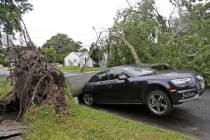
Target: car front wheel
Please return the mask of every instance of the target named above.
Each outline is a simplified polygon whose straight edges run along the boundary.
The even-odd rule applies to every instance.
[[[160,90],[156,90],[149,93],[149,95],[147,97],[147,106],[151,112],[153,114],[157,116],[164,116],[168,114],[172,111],[172,104],[167,94],[164,92]]]
[[[86,93],[85,92],[82,96],[83,101],[86,105],[91,106],[94,104],[94,100],[92,94]]]

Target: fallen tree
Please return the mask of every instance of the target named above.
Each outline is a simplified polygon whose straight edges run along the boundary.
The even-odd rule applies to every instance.
[[[16,64],[14,72],[11,76],[14,81],[14,87],[12,91],[2,99],[0,99],[0,114],[6,112],[15,111],[19,111],[17,119],[21,119],[25,112],[30,109],[31,106],[48,105],[53,105],[56,113],[66,113],[67,109],[67,105],[64,94],[64,89],[65,79],[63,73],[48,63],[48,59],[41,52],[33,43],[31,39],[25,24],[22,18],[23,14],[29,11],[33,10],[33,6],[26,0],[1,0],[0,3],[1,14],[0,19],[0,37],[1,33],[10,34],[19,34],[21,38],[19,38],[21,46],[15,46],[11,40],[7,39],[7,46],[13,46],[12,49],[14,50],[17,64]]]
[[[56,113],[66,113],[67,109],[67,105],[65,99],[64,93],[64,89],[65,79],[63,73],[55,67],[49,64],[47,58],[42,54],[40,50],[32,45],[28,45],[28,47],[20,47],[16,46],[14,49],[17,55],[17,64],[13,75],[11,75],[15,77],[15,82],[14,89],[6,96],[0,101],[0,113],[17,110],[20,111],[16,119],[20,119],[28,109],[32,106],[37,106],[46,104],[53,105]]]
[[[76,97],[82,94],[82,91],[86,83],[88,83],[88,82],[94,74],[98,73],[96,72],[91,72],[87,73],[81,73],[77,75],[69,77],[66,78],[66,81],[67,83],[70,87],[70,91],[72,96],[75,97]]]

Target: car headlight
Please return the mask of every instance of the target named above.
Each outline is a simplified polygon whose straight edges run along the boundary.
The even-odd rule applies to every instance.
[[[184,78],[182,79],[177,79],[171,80],[172,83],[176,85],[184,84],[192,81],[194,79],[190,78]]]
[[[197,79],[201,80],[205,80],[204,79],[200,74],[199,76],[198,74]]]

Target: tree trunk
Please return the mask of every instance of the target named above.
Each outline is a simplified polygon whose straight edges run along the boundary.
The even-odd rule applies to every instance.
[[[128,42],[124,34],[120,36],[120,38],[127,46],[135,62],[135,64],[141,64],[141,62],[135,49],[133,45]]]
[[[87,59],[86,59],[84,64],[81,70],[80,71],[80,72],[84,72],[85,69],[88,61],[89,61],[91,54],[92,56],[93,49],[91,49],[91,50]]]

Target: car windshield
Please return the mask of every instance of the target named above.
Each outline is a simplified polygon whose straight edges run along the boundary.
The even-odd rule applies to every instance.
[[[124,67],[126,68],[122,68],[128,73],[130,74],[128,75],[135,76],[143,76],[152,74],[156,73],[154,72],[156,71],[148,67],[142,67],[144,68],[140,67]]]

